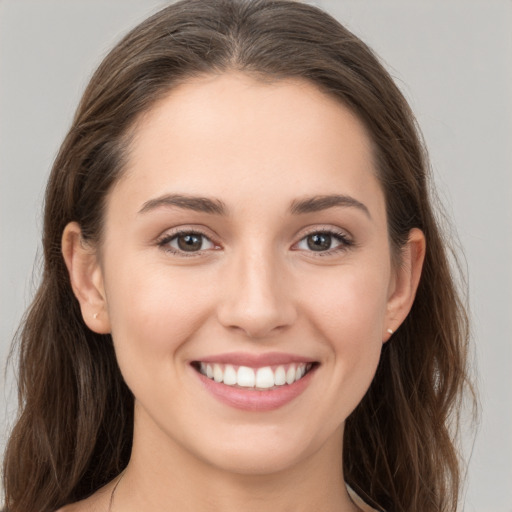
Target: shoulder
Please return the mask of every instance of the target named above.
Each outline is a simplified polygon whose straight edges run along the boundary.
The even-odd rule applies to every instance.
[[[357,493],[347,484],[346,486],[348,492],[351,499],[357,506],[362,512],[379,512],[379,511],[371,507],[359,497]]]
[[[105,512],[108,508],[112,485],[108,483],[108,485],[99,490],[89,497],[83,500],[66,505],[54,512]]]
[[[98,512],[101,510],[88,500],[84,500],[76,503],[69,504],[57,510],[56,512]]]
[[[57,510],[56,512],[75,512],[79,509],[76,508],[76,504],[70,504],[72,505],[67,505]]]
[[[107,508],[101,508],[97,503],[91,502],[88,500],[84,500],[76,503],[69,504],[57,510],[56,512],[104,512]]]

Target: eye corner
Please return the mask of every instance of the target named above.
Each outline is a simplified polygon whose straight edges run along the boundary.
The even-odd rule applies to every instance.
[[[214,240],[212,236],[197,228],[189,227],[191,228],[177,228],[171,231],[167,231],[156,239],[155,244],[159,249],[169,254],[179,257],[187,257],[204,256],[213,251],[221,250],[222,246]],[[203,247],[206,243],[207,247]]]
[[[292,245],[290,249],[294,251],[302,251],[309,254],[307,256],[324,256],[337,255],[348,250],[355,246],[355,242],[352,236],[345,230],[329,226],[315,226],[300,235],[300,239]]]

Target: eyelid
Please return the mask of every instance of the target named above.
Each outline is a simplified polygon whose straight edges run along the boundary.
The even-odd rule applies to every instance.
[[[199,225],[181,225],[164,231],[155,241],[156,245],[167,252],[181,256],[190,257],[203,255],[208,252],[218,250],[222,248],[215,235],[212,236],[211,231]],[[335,253],[345,251],[356,245],[353,236],[345,229],[331,225],[314,225],[305,228],[300,232],[298,240],[291,247],[292,250],[298,250],[297,245],[307,237],[313,234],[327,234],[334,237],[339,240],[340,244],[334,248],[323,251],[305,251],[313,254],[316,256],[326,256]],[[168,245],[170,241],[180,235],[186,234],[193,234],[203,236],[215,246],[214,248],[188,252],[173,248]]]
[[[353,243],[354,243],[354,239],[352,234],[348,230],[332,225],[325,225],[321,224],[319,225],[315,225],[309,226],[300,231],[297,237],[299,241],[306,237],[312,234],[320,233],[324,233],[337,236]]]
[[[337,234],[344,237],[352,239],[352,235],[347,229],[337,226],[330,224],[314,224],[316,225],[311,225],[304,228],[300,231],[299,235],[302,238],[310,234],[317,233],[326,233]]]
[[[200,226],[194,225],[184,226],[180,226],[166,230],[162,234],[158,236],[155,242],[157,246],[166,252],[180,256],[191,257],[203,255],[207,252],[220,249],[220,245],[210,233]],[[170,241],[181,235],[185,235],[188,234],[193,234],[201,236],[207,239],[214,245],[214,249],[206,249],[195,251],[190,251],[190,252],[179,250],[168,245]]]
[[[337,247],[324,251],[304,251],[304,252],[313,254],[316,256],[325,256],[347,250],[356,245],[353,237],[347,230],[331,225],[317,225],[313,226],[310,226],[300,233],[300,237],[292,246],[292,250],[302,250],[297,248],[298,244],[304,240],[307,237],[314,234],[326,234],[334,237],[340,241],[340,243]]]

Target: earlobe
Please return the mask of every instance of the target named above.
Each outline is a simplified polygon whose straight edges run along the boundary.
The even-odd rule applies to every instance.
[[[95,248],[85,242],[82,237],[80,225],[75,222],[71,222],[64,229],[61,242],[62,253],[68,271],[73,292],[79,302],[84,321],[89,328],[95,332],[105,334],[110,332],[110,325],[103,279],[103,274]]]
[[[421,230],[417,228],[413,228],[410,232],[406,245],[402,248],[401,255],[401,261],[396,269],[392,288],[388,299],[386,321],[384,328],[383,339],[384,342],[388,340],[406,318],[413,304],[419,284],[425,256],[426,246],[425,236]]]

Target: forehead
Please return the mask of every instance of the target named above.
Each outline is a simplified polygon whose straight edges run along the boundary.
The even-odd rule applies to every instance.
[[[298,195],[340,193],[363,196],[380,192],[372,157],[371,142],[361,121],[338,100],[322,92],[309,82],[300,80],[282,80],[266,83],[238,73],[195,78],[175,88],[140,119],[135,128],[125,173],[116,188],[131,189],[133,202],[140,202],[159,194],[177,192],[221,197],[227,201],[242,202],[259,195],[268,198],[279,197],[292,201]]]

